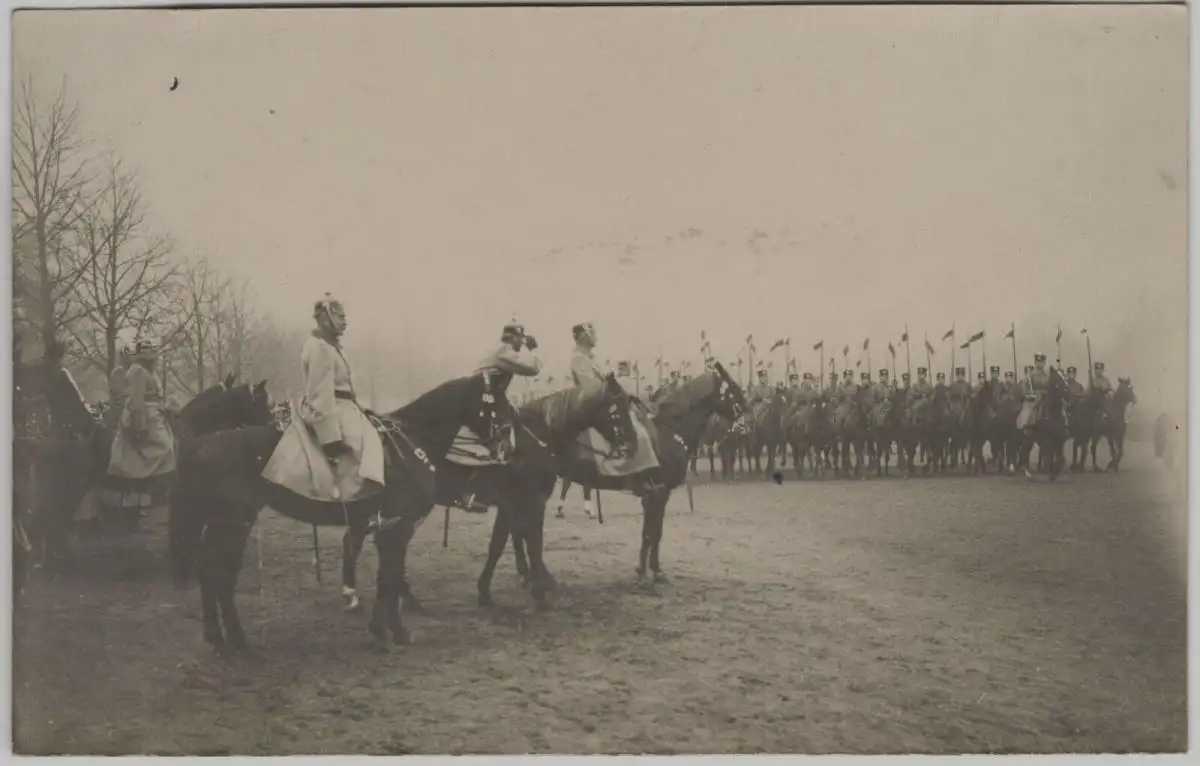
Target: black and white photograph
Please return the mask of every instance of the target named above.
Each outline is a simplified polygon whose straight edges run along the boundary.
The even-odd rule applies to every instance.
[[[1185,4],[527,5],[25,8],[11,14],[12,750],[18,756],[550,755],[1183,753],[1187,751],[1189,14]]]

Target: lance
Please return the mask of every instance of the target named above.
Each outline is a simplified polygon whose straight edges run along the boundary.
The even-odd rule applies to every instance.
[[[957,338],[955,330],[956,329],[955,322],[952,321],[951,339],[952,343],[951,348],[951,372],[956,365],[956,356]]]
[[[818,375],[818,382],[823,388],[824,382],[820,378],[825,375],[824,371],[825,367],[825,360],[823,340],[820,345],[821,345],[820,350],[821,361],[819,370]]]
[[[1062,357],[1061,346],[1061,339],[1062,337],[1061,324],[1059,324],[1058,331],[1056,335],[1056,343],[1057,357],[1060,361]],[[1090,363],[1089,365],[1089,376],[1090,374]],[[1086,329],[1084,331],[1086,334]]]
[[[986,374],[988,369],[986,355],[986,334],[985,337],[981,339],[981,344],[982,364],[981,371]],[[969,382],[974,380],[973,375],[968,378]]]
[[[927,334],[926,332],[925,339],[925,344],[927,360],[927,370],[932,373],[933,370],[931,360],[930,345],[928,342]]]
[[[754,354],[753,337],[752,334],[748,336],[746,341],[748,354],[748,374],[752,381],[755,373],[754,362]]]
[[[1094,385],[1094,370],[1092,357],[1092,353],[1090,341],[1090,335],[1085,327],[1083,331],[1086,337],[1086,343],[1088,362],[1089,388]]]
[[[911,381],[911,360],[909,334],[908,329],[906,324],[905,329],[904,337],[906,349],[906,369]]]
[[[1017,376],[1017,363],[1018,358],[1015,337],[1015,323],[1012,323],[1009,335],[1012,341],[1013,372],[1014,378],[1015,380]],[[1061,359],[1061,352],[1060,357]]]

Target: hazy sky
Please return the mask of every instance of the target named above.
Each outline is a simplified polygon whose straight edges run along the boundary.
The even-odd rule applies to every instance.
[[[601,359],[698,356],[699,331],[706,330],[720,358],[732,360],[750,331],[762,353],[774,338],[789,335],[807,370],[818,364],[812,343],[859,346],[871,336],[876,368],[907,322],[918,342],[927,329],[944,365],[950,353],[940,336],[954,320],[961,334],[987,329],[989,362],[1012,359],[1000,337],[1016,319],[1022,366],[1040,349],[1052,355],[1055,323],[1062,320],[1071,364],[1085,360],[1077,331],[1087,322],[1096,352],[1118,374],[1133,374],[1143,401],[1165,380],[1182,394],[1186,367],[1187,17],[1182,7],[860,7],[24,12],[14,18],[15,69],[52,88],[64,73],[93,135],[138,169],[153,221],[187,252],[199,252],[254,283],[265,308],[287,321],[306,324],[313,299],[329,289],[347,303],[354,334],[376,336],[395,358],[437,375],[459,372],[486,351],[513,310],[539,336],[553,370],[566,367],[572,323],[588,320],[599,326]]]

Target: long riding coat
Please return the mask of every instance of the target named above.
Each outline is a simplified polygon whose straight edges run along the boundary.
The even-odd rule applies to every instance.
[[[109,463],[108,474],[115,477],[136,480],[169,474],[176,469],[176,450],[174,436],[166,418],[165,403],[161,386],[156,376],[144,366],[136,363],[131,365],[126,375],[128,397],[120,416]]]

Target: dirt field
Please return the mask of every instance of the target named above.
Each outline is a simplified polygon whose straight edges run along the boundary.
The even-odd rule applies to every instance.
[[[496,575],[494,612],[475,607],[475,586],[492,518],[453,514],[448,549],[441,548],[441,510],[419,532],[411,559],[411,582],[432,613],[410,618],[417,643],[384,657],[366,648],[365,616],[340,613],[336,530],[323,534],[324,585],[315,584],[308,528],[266,513],[261,520],[261,563],[252,537],[238,600],[255,647],[246,657],[222,663],[202,644],[197,591],[175,592],[166,579],[161,528],[124,546],[87,550],[74,575],[53,582],[36,574],[17,613],[15,722],[18,752],[44,754],[335,754],[587,752],[729,752],[884,753],[1178,751],[1186,748],[1186,601],[1171,493],[1144,445],[1132,445],[1127,473],[1065,477],[1056,486],[1013,478],[700,484],[693,515],[682,491],[670,503],[663,554],[672,582],[651,596],[631,591],[641,517],[633,499],[605,494],[603,527],[574,510],[565,521],[548,519],[548,562],[561,584],[550,611],[535,613],[507,554]],[[374,551],[362,561],[362,582],[374,584]]]

